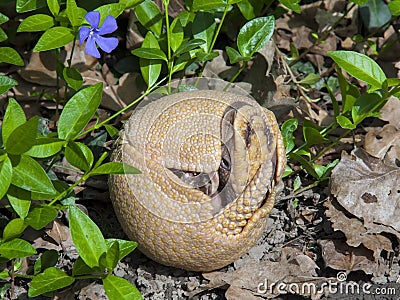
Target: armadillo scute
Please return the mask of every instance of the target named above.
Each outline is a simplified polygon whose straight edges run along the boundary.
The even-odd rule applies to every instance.
[[[193,271],[209,271],[220,268],[234,261],[249,250],[259,239],[264,231],[269,213],[274,205],[276,184],[280,181],[286,163],[285,152],[280,132],[274,115],[251,98],[226,92],[202,90],[178,93],[166,96],[137,109],[126,123],[120,134],[117,147],[111,159],[134,166],[143,172],[138,175],[111,175],[109,181],[112,202],[121,225],[129,238],[139,243],[139,249],[153,260],[166,265]]]

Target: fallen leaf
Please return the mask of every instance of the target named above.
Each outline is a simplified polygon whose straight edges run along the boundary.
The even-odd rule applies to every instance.
[[[386,165],[381,160],[370,156],[362,149],[358,147],[351,155],[343,154],[341,160],[336,167],[332,170],[331,181],[331,191],[341,205],[349,212],[353,215],[364,220],[364,225],[368,229],[369,224],[379,224],[394,229],[398,234],[400,230],[400,191],[398,187],[398,183],[400,179],[400,168]]]
[[[318,243],[321,247],[322,251],[322,255],[326,266],[330,267],[336,270],[341,270],[352,271],[361,270],[368,274],[383,274],[385,268],[384,264],[375,262],[373,256],[373,252],[365,247],[356,247],[358,248],[351,247],[341,240],[318,240]]]
[[[381,110],[380,113],[381,111],[380,119],[387,121],[398,129],[400,130],[400,100],[395,97],[391,97]],[[399,66],[400,68],[400,63]]]
[[[376,158],[383,159],[392,147],[400,147],[400,130],[397,130],[396,127],[390,124],[386,124],[382,129],[381,127],[375,128],[370,128],[367,133],[365,137],[365,141],[364,146],[366,151],[371,155]]]
[[[340,231],[344,234],[346,238],[346,242],[349,246],[357,248],[361,245],[365,246],[368,249],[372,250],[373,252],[374,261],[377,263],[381,257],[383,257],[382,251],[384,250],[390,253],[394,251],[391,240],[383,235],[374,232],[370,232],[363,226],[363,221],[357,218],[351,218],[345,215],[344,212],[338,209],[333,205],[331,201],[326,201],[324,206],[328,208],[325,214],[331,222],[332,226],[335,231]]]
[[[278,284],[286,286],[288,288],[290,284],[300,287],[303,283],[318,285],[327,280],[327,278],[318,278],[316,271],[318,267],[314,261],[300,250],[292,247],[286,247],[282,249],[281,258],[279,262],[269,261],[258,261],[250,259],[243,263],[235,270],[224,272],[219,271],[208,273],[204,273],[203,276],[210,281],[206,288],[211,289],[228,285],[229,287],[226,293],[227,299],[258,299],[257,296],[265,298],[274,298],[283,292],[278,288]],[[199,290],[192,291],[191,297],[204,290],[205,286]],[[300,288],[298,294],[308,296],[312,295],[306,290],[304,294]],[[318,299],[319,295],[313,294],[314,299]]]

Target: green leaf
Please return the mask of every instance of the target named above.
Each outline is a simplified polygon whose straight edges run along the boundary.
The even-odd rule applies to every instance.
[[[172,73],[174,73],[182,70],[186,68],[190,63],[194,61],[192,58],[189,51],[184,53],[179,55],[177,59],[175,60],[174,65],[172,69]],[[178,50],[179,52],[179,49]],[[175,57],[175,54],[174,55]]]
[[[162,29],[162,20],[163,18],[159,8],[153,1],[149,0],[145,0],[136,7],[135,12],[137,18],[140,23],[146,28],[152,31],[157,38],[160,37]]]
[[[141,174],[141,172],[137,169],[136,168],[126,164],[118,162],[108,162],[93,169],[90,173],[93,177],[93,175],[114,174]]]
[[[46,6],[46,0],[17,0],[16,5],[16,10],[18,13],[22,13],[35,10],[43,7]]]
[[[41,272],[48,268],[55,266],[57,264],[59,257],[59,253],[55,250],[47,250],[37,259],[34,265],[34,275],[36,275]]]
[[[140,300],[144,298],[142,296],[135,286],[130,283],[126,279],[112,275],[108,275],[107,277],[103,279],[103,283],[106,294],[110,300]]]
[[[62,47],[73,41],[74,35],[70,28],[63,27],[59,26],[60,27],[53,27],[45,31],[35,46],[33,50],[35,52],[45,51]]]
[[[243,61],[247,61],[251,59],[251,57],[245,57],[241,56],[241,54],[235,49],[228,46],[226,46],[226,51],[229,58],[231,64],[232,64]]]
[[[299,4],[299,0],[294,0],[296,1],[290,0],[279,0],[280,3],[287,8],[294,11],[295,12],[299,14],[301,13],[301,8]]]
[[[238,7],[240,11],[246,20],[250,20],[256,18],[256,14],[255,14],[253,5],[247,0],[245,0],[238,3],[237,4]]]
[[[205,41],[200,39],[193,39],[183,43],[172,56],[177,57],[184,53],[188,52],[200,46],[205,43]]]
[[[12,173],[12,165],[10,160],[8,156],[6,156],[4,160],[0,162],[0,183],[1,181],[0,188],[0,200],[2,199],[7,192],[9,187],[11,183]]]
[[[115,18],[116,18],[124,11],[125,7],[125,5],[120,3],[113,3],[109,4],[103,5],[94,10],[100,12],[100,24],[104,24],[103,23],[106,17],[111,15],[112,16]]]
[[[53,207],[47,206],[43,205],[45,206],[35,206],[29,213],[25,220],[25,224],[30,226],[36,230],[40,230],[56,218],[58,214],[58,210]]]
[[[4,228],[2,241],[5,242],[13,239],[16,238],[22,234],[26,227],[24,223],[24,219],[18,218],[14,218],[16,219],[13,219],[7,224],[5,228]]]
[[[349,1],[358,5],[362,5],[368,2],[368,0],[351,0]]]
[[[284,122],[281,127],[281,131],[284,145],[287,153],[291,152],[294,149],[295,145],[295,136],[294,138],[293,133],[298,127],[298,121],[295,117]]]
[[[179,18],[175,18],[171,24],[170,29],[171,33],[170,35],[171,45],[171,49],[175,52],[183,42],[184,34],[183,28],[181,22]]]
[[[54,21],[52,17],[48,15],[42,14],[34,14],[36,15],[29,16],[25,19],[22,22],[19,26],[17,30],[17,32],[29,32],[44,31],[54,26]]]
[[[329,141],[327,138],[323,137],[321,133],[320,132],[320,128],[309,120],[305,120],[303,124],[303,133],[304,139],[307,144],[307,146],[309,146],[317,144],[322,144]]]
[[[218,52],[215,52],[207,53],[202,50],[200,50],[196,52],[196,61],[203,62],[210,61],[219,56]]]
[[[10,89],[19,84],[18,83],[16,80],[15,80],[9,77],[4,75],[0,75],[0,95],[6,92]]]
[[[191,13],[187,11],[181,11],[177,17],[178,19],[179,17],[180,22],[183,27],[185,27],[187,26],[189,22],[193,21],[195,14]]]
[[[152,59],[140,58],[139,61],[141,72],[144,79],[149,88],[150,87],[153,86],[157,81],[161,72],[162,65],[162,61],[158,59]],[[160,47],[157,40],[150,30],[146,35],[142,45],[142,47],[155,49],[159,49]],[[164,57],[166,55],[163,53]]]
[[[400,0],[392,0],[388,3],[388,7],[392,16],[400,16]]]
[[[13,170],[12,183],[16,186],[29,191],[34,192],[51,195],[56,195],[58,194],[53,185],[51,181],[43,169],[38,162],[26,155],[21,155],[15,165],[13,161]]]
[[[65,106],[61,114],[58,125],[58,134],[60,139],[71,140],[75,139],[84,128],[87,125],[99,106],[102,98],[102,93],[103,83],[98,83],[87,88],[81,90],[70,99]]]
[[[303,157],[293,152],[291,152],[290,155],[290,157],[299,162],[303,168],[307,171],[308,174],[312,176],[318,180],[319,178],[319,176],[317,172],[316,172],[312,163],[308,161]]]
[[[24,240],[17,238],[13,239],[13,240],[3,243],[0,244],[0,257],[3,257],[9,259],[26,257],[37,253],[36,251],[31,244]]]
[[[387,22],[389,22],[392,16],[389,9],[387,4],[382,0],[369,0],[358,8],[359,12],[359,17],[367,30],[370,32],[384,27]]]
[[[125,9],[129,9],[133,8],[138,5],[145,0],[120,0],[119,2],[124,5]]]
[[[99,265],[99,260],[101,255],[107,251],[105,240],[100,230],[94,222],[85,214],[75,206],[69,206],[69,217],[70,227],[72,239],[77,250],[77,251],[85,263],[90,267],[94,267]]]
[[[82,143],[71,141],[70,141],[67,146],[65,150],[65,156],[68,162],[72,165],[83,171],[87,171],[92,167],[94,159],[94,156],[92,152],[89,147]]]
[[[7,34],[6,34],[2,28],[0,28],[0,42],[6,41],[8,38]]]
[[[352,118],[355,125],[360,124],[365,118],[378,116],[380,108],[386,103],[381,101],[382,97],[377,93],[364,93],[357,99],[352,108]],[[378,102],[380,104],[378,107]]]
[[[35,144],[35,140],[37,135],[38,127],[38,116],[35,116],[23,124],[19,126],[13,131],[12,131],[7,140],[5,144],[7,153],[17,155],[22,154],[26,152]]]
[[[5,23],[9,21],[9,18],[5,15],[1,13],[0,14],[0,25]]]
[[[348,118],[342,115],[340,115],[336,117],[336,120],[337,122],[340,126],[341,127],[345,129],[355,129],[356,127]]]
[[[204,52],[209,52],[211,46],[215,31],[216,25],[214,17],[211,13],[205,12],[198,12],[195,16],[192,26],[192,31],[194,39],[200,39],[206,42],[200,45]]]
[[[118,239],[117,239],[109,238],[111,239],[106,239],[106,243],[108,249],[109,248],[116,242],[119,244],[119,256],[118,260],[120,260],[124,258],[125,256],[129,254],[137,247],[138,243],[136,242]]]
[[[77,69],[73,68],[65,67],[63,70],[63,77],[64,79],[70,87],[76,91],[80,89],[83,83],[83,79],[80,73]]]
[[[60,152],[66,143],[66,141],[55,138],[53,138],[42,137],[36,139],[34,144],[31,149],[24,153],[26,154],[26,155],[37,158],[46,158],[54,155]]]
[[[60,8],[59,0],[47,0],[47,5],[49,9],[53,16],[57,16],[59,14]]]
[[[75,0],[67,0],[66,3],[66,13],[70,22],[73,27],[77,27],[83,24],[84,22],[84,17],[86,14],[86,10],[83,9],[77,6]]]
[[[34,277],[31,282],[28,292],[28,297],[33,297],[49,292],[66,287],[72,284],[75,280],[74,278],[69,276],[64,272],[58,268],[54,267],[48,268],[42,273]]]
[[[20,55],[19,54],[15,49],[8,47],[0,47],[0,63],[2,62],[19,66],[24,66],[24,62]]]
[[[270,39],[273,33],[274,29],[274,17],[270,16],[266,17],[262,17],[254,19],[248,22],[240,29],[237,40],[237,44],[240,54],[243,56],[251,57],[254,53],[261,49]]]
[[[400,86],[400,78],[388,78],[387,81],[388,87],[399,86]]]
[[[82,259],[81,257],[78,257],[76,261],[74,263],[72,271],[72,275],[75,276],[83,275],[88,274],[94,274],[99,273],[97,274],[104,272],[100,267],[94,267],[92,268],[87,265]]]
[[[306,77],[296,83],[300,84],[313,85],[317,83],[320,79],[320,75],[318,74],[311,73],[306,76]]]
[[[109,272],[112,272],[117,265],[119,260],[119,243],[117,242],[113,242],[108,248],[107,246],[107,251],[101,256],[99,262],[101,267],[107,268]]]
[[[116,137],[119,133],[119,130],[113,126],[111,125],[105,124],[104,126],[107,132],[110,136],[112,138]]]
[[[222,0],[206,0],[208,1],[200,0],[193,0],[192,9],[195,12],[200,10],[204,10],[207,11],[219,8],[225,7],[227,4]]]
[[[8,138],[13,131],[18,127],[26,122],[26,117],[24,112],[22,108],[15,99],[11,98],[10,97],[9,101],[4,117],[2,127],[2,136],[3,144],[6,144]]]
[[[363,54],[352,51],[347,51],[341,50],[339,51],[328,52],[328,55],[335,61],[338,66],[354,77],[369,84],[374,87],[381,88],[383,83],[387,79],[383,71],[377,63],[369,57]]]
[[[339,85],[342,97],[342,114],[352,110],[352,108],[355,102],[360,96],[361,94],[359,88],[353,84],[346,80],[340,68],[337,68],[337,73]]]
[[[165,54],[162,50],[156,48],[142,47],[143,48],[139,48],[132,50],[132,54],[133,54],[141,58],[157,60],[163,60],[167,62],[168,62],[168,60]]]
[[[31,194],[30,192],[11,185],[8,191],[7,196],[11,206],[20,218],[25,218],[28,214],[30,208],[31,202]]]

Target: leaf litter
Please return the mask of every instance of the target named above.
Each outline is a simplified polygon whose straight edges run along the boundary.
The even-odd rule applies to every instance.
[[[267,228],[261,241],[235,263],[218,271],[203,274],[174,269],[157,264],[136,251],[118,264],[115,274],[135,283],[146,299],[267,299],[279,297],[277,287],[280,283],[300,286],[305,283],[320,287],[329,282],[338,282],[337,275],[344,270],[349,281],[361,281],[381,284],[398,281],[400,272],[398,250],[400,239],[400,193],[398,189],[400,144],[399,139],[399,101],[393,98],[382,110],[381,121],[388,123],[383,126],[365,128],[365,132],[356,132],[356,142],[366,150],[358,148],[350,154],[342,154],[341,160],[333,171],[329,189],[316,189],[297,194],[298,206],[294,205],[294,197],[291,190],[294,180],[288,179],[268,222]],[[326,42],[313,49],[304,57],[313,64],[319,75],[329,71],[329,66],[325,65],[326,52],[335,50],[338,42],[347,49],[354,45],[350,38],[358,31],[358,11],[353,7],[344,19],[334,11],[341,11],[350,5],[348,1],[318,1],[313,3],[302,5],[302,14],[288,13],[276,23],[275,44],[271,43],[263,48],[241,78],[243,88],[252,93],[264,105],[272,107],[280,119],[296,116],[301,123],[308,118],[322,125],[332,114],[329,107],[323,103],[308,102],[303,96],[298,103],[292,98],[298,74],[289,74],[287,70],[279,61],[279,52],[283,50],[282,59],[291,51],[291,43],[301,52],[310,48],[315,40],[312,33],[322,34],[336,22],[340,21],[339,26],[326,37]],[[140,94],[141,87],[137,85],[138,72],[125,73],[117,83],[105,63],[100,71],[96,61],[88,61],[82,49],[75,52],[73,65],[82,71],[86,83],[105,82],[107,87],[102,106],[108,110],[115,111]],[[55,94],[54,81],[55,69],[45,64],[39,55],[31,55],[29,65],[12,76],[21,76],[24,80],[18,78],[20,85],[13,89],[16,97],[29,103],[31,113],[37,96],[27,96],[33,91]],[[29,238],[39,250],[63,250],[58,266],[64,268],[70,266],[76,257],[65,216],[61,216],[42,232],[27,231]],[[123,234],[108,202],[87,201],[97,196],[90,192],[89,184],[77,188],[78,196],[88,208],[90,216],[100,225],[106,237]],[[106,299],[101,285],[88,281],[81,281],[70,288],[55,294],[55,299]],[[236,72],[237,66],[230,63],[220,50],[219,56],[207,65],[204,74],[210,77],[229,78]],[[323,288],[319,294],[294,290],[288,297],[298,295],[313,299],[325,298],[331,293]],[[392,39],[397,31],[391,26],[386,31],[383,38],[371,38],[370,41],[383,44]],[[127,47],[135,47],[139,35],[132,19],[130,23],[131,44]],[[388,51],[378,57],[383,60],[399,61],[399,51]],[[333,155],[338,157],[341,149],[348,149],[354,139],[350,139],[334,149]],[[400,64],[389,63],[385,68],[385,72],[400,72]],[[326,93],[309,89],[308,94],[315,93],[324,100]],[[50,109],[54,109],[52,101],[40,102]],[[81,175],[70,171],[71,180]],[[302,178],[302,187],[307,185],[309,178]],[[40,83],[42,90],[33,90]],[[21,287],[22,296],[25,287]]]

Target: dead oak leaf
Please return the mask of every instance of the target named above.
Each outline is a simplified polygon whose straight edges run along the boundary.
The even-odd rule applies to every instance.
[[[364,226],[361,220],[354,218],[350,218],[345,215],[342,211],[338,209],[333,205],[331,201],[328,201],[323,205],[329,209],[325,213],[326,215],[332,223],[332,226],[335,231],[339,231],[343,232],[346,237],[346,242],[349,246],[354,247],[358,247],[362,244],[367,248],[373,251],[373,256],[376,263],[379,260],[382,250],[386,250],[388,252],[393,252],[392,244],[389,238],[382,235],[376,234],[373,232],[369,232]]]
[[[381,110],[381,114],[380,119],[387,121],[398,129],[400,129],[400,103],[399,99],[395,97],[391,97],[384,106]]]
[[[400,148],[400,131],[394,126],[390,124],[386,124],[383,128],[375,128],[369,129],[365,137],[365,141],[364,146],[366,151],[371,155],[377,158],[383,159],[392,147]]]
[[[282,249],[281,258],[279,262],[269,261],[257,261],[249,259],[235,270],[226,272],[219,271],[208,273],[204,273],[203,276],[210,281],[207,286],[193,292],[191,296],[207,289],[211,289],[225,286],[229,286],[226,293],[227,299],[259,299],[259,297],[268,298],[273,298],[282,293],[278,286],[279,284],[287,286],[292,285],[310,284],[311,283],[320,284],[326,280],[326,278],[320,279],[317,275],[316,270],[318,267],[314,261],[298,249],[290,247],[286,247]],[[300,288],[298,294],[312,296],[310,291],[303,294]],[[314,294],[312,299],[316,299],[320,296]]]
[[[373,274],[378,276],[384,274],[385,266],[379,259],[378,263],[374,261],[373,255],[372,251],[362,246],[355,248],[348,245],[342,240],[318,240],[318,244],[319,244],[322,250],[322,255],[326,266],[330,267],[336,270],[341,270],[352,271],[361,270],[368,274]]]
[[[368,228],[369,223],[383,225],[400,233],[400,191],[398,184],[400,177],[400,168],[386,165],[379,159],[370,156],[363,150],[358,148],[350,155],[344,154],[338,165],[332,170],[331,181],[331,191],[341,205],[343,207],[354,216],[364,220],[365,227]]]

